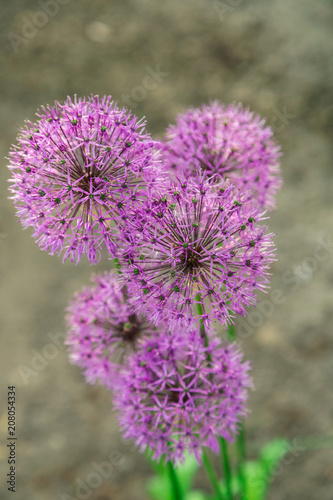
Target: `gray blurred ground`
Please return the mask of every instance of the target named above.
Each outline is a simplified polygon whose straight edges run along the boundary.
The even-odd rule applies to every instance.
[[[23,500],[76,498],[78,484],[93,483],[95,465],[105,461],[112,464],[112,473],[86,497],[92,500],[146,500],[145,482],[151,473],[145,459],[123,442],[110,407],[110,394],[103,389],[86,385],[78,370],[69,364],[65,349],[48,335],[64,332],[63,312],[68,300],[77,289],[88,283],[90,272],[110,267],[106,258],[94,269],[83,260],[75,267],[39,250],[27,231],[21,229],[7,196],[6,154],[25,118],[33,118],[36,107],[73,94],[112,94],[122,105],[128,101],[137,115],[147,117],[149,130],[158,136],[179,111],[216,98],[224,102],[241,101],[268,119],[284,152],[282,164],[285,184],[278,198],[278,210],[271,216],[270,227],[276,234],[280,260],[273,266],[272,288],[268,297],[262,297],[262,308],[239,325],[245,355],[252,360],[256,390],[251,395],[248,437],[251,454],[267,440],[279,435],[293,439],[303,435],[333,434],[332,362],[333,358],[333,212],[332,123],[333,43],[332,39],[333,5],[331,1],[289,0],[223,0],[115,1],[59,0],[52,15],[38,17],[42,5],[36,0],[14,1],[0,0],[1,47],[0,118],[1,197],[0,226],[1,306],[0,463],[2,478],[0,498]],[[276,474],[268,496],[268,500],[331,500],[333,496],[333,450],[299,451],[299,442],[295,439],[293,452]],[[19,429],[17,494],[7,492],[4,476],[8,471],[6,442],[6,393],[8,384],[16,384]],[[155,90],[145,88],[146,76],[151,71],[160,72]],[[39,369],[25,380],[17,370],[20,365]],[[199,475],[196,486],[208,488],[204,475]],[[26,26],[33,20],[42,27],[37,29]],[[26,38],[22,39],[8,37],[9,32]],[[321,237],[329,249],[319,248]],[[273,291],[279,299],[279,305],[273,302]]]

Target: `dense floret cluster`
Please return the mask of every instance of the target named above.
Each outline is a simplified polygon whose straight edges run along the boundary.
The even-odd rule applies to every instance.
[[[154,142],[144,129],[145,121],[139,120],[126,110],[118,108],[111,98],[91,96],[87,99],[68,99],[62,104],[56,102],[53,107],[44,108],[37,113],[38,119],[36,123],[28,122],[26,127],[20,130],[18,144],[10,153],[11,184],[12,198],[24,227],[32,226],[39,246],[52,254],[64,252],[64,259],[68,258],[77,262],[84,253],[92,263],[99,261],[103,242],[109,254],[114,255],[117,247],[117,228],[122,222],[122,217],[129,205],[138,203],[158,178],[158,155]]]
[[[132,221],[131,234],[122,258],[124,268],[136,309],[144,311],[156,325],[167,316],[173,329],[178,327],[189,314],[203,320],[207,327],[214,319],[226,323],[236,314],[245,314],[245,308],[256,301],[256,290],[264,290],[269,280],[268,269],[274,257],[275,250],[272,241],[272,234],[267,234],[267,227],[259,224],[266,216],[252,201],[249,195],[241,192],[224,180],[213,186],[207,181],[195,180],[174,182],[168,189],[162,189],[146,202],[146,208]],[[202,303],[202,312],[198,314],[197,305]]]
[[[128,353],[135,350],[139,341],[142,336],[151,336],[156,335],[157,330],[141,316],[134,314],[128,303],[126,288],[120,281],[118,275],[112,272],[108,272],[103,275],[94,275],[92,279],[93,285],[86,287],[75,295],[68,307],[67,312],[68,337],[66,343],[69,347],[70,358],[73,363],[81,367],[88,382],[92,383],[97,380],[104,385],[110,385],[125,360]]]
[[[126,368],[120,376],[119,387],[115,387],[114,403],[119,412],[119,421],[125,437],[133,439],[143,452],[148,447],[154,451],[153,458],[158,459],[164,456],[166,460],[183,461],[185,452],[194,453],[199,462],[203,446],[208,446],[217,453],[219,449],[218,439],[220,435],[230,441],[236,432],[239,418],[246,415],[245,407],[248,389],[252,385],[248,373],[250,364],[242,362],[242,357],[235,345],[222,346],[217,338],[210,338],[209,344],[206,348],[196,326],[185,331],[182,336],[177,338],[165,334],[156,339],[146,340],[139,351],[130,356]]]
[[[280,149],[272,139],[273,132],[261,118],[239,104],[223,105],[216,101],[208,105],[204,105],[200,108],[192,109],[183,114],[178,115],[175,125],[169,127],[163,147],[166,164],[170,170],[177,173],[181,172],[188,176],[198,175],[203,171],[210,177],[217,179],[230,179],[234,185],[244,192],[250,190],[253,198],[260,206],[271,209],[275,206],[275,196],[282,183],[279,165]]]

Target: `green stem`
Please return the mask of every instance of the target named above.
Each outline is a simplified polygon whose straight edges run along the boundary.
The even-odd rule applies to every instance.
[[[224,500],[221,492],[217,477],[213,468],[210,462],[207,454],[205,450],[203,450],[202,458],[203,464],[206,470],[208,476],[212,484],[216,494],[218,500]]]
[[[121,269],[119,262],[119,260],[120,259],[117,258],[113,259],[113,263],[115,268],[116,269],[118,274],[122,274],[120,269]]]
[[[228,446],[226,441],[224,438],[220,437],[220,446],[222,462],[222,466],[224,470],[225,480],[226,486],[227,500],[233,500],[231,482],[232,475],[228,452]]]
[[[218,500],[223,500],[223,499],[218,482],[218,480],[213,468],[210,463],[208,456],[205,450],[203,450],[202,460],[207,472],[209,478],[216,493]],[[204,324],[203,319],[199,319],[200,327],[200,331],[201,335],[204,339],[205,347],[208,347],[209,343],[208,337],[206,333]],[[203,309],[202,300],[199,292],[196,296],[196,302],[197,312],[199,316],[203,316]],[[208,364],[211,362],[211,357],[208,352],[207,357]]]
[[[176,471],[171,461],[169,461],[167,465],[168,469],[169,476],[170,482],[172,488],[173,500],[183,500],[183,497],[179,481],[177,475]]]
[[[227,328],[228,336],[229,340],[233,340],[232,341],[236,340],[236,336],[234,324],[229,324]]]
[[[242,495],[241,496],[241,500],[247,500],[247,489],[246,480],[244,472],[244,467],[246,459],[245,438],[245,430],[243,421],[240,424],[240,430],[236,440],[237,453],[238,457],[238,475],[241,486]]]
[[[197,312],[199,316],[203,316],[203,307],[200,294],[199,292],[196,296],[196,304]],[[206,334],[204,324],[203,319],[201,319],[199,320],[200,326],[200,332],[205,341],[205,347],[208,347],[208,338]]]
[[[246,459],[245,434],[245,429],[244,424],[242,421],[240,424],[240,430],[238,435],[236,439],[237,459],[238,463],[237,467],[239,480],[241,485],[241,489],[242,493],[241,498],[245,500],[247,496],[246,491],[246,480],[244,472],[244,467]],[[227,329],[228,333],[229,340],[234,341],[236,340],[236,334],[234,324],[229,324]]]

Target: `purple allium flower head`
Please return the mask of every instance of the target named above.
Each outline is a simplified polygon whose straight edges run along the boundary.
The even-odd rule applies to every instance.
[[[127,302],[127,295],[125,287],[121,285],[116,274],[109,272],[102,276],[94,275],[92,279],[94,284],[86,287],[75,295],[68,308],[66,320],[68,327],[68,337],[65,343],[69,346],[70,358],[73,363],[81,367],[88,382],[92,383],[99,379],[100,384],[109,385],[113,383],[112,376],[116,374],[129,352],[135,349],[141,336],[156,334],[156,329],[141,316],[134,314]]]
[[[178,462],[183,460],[185,452],[194,453],[199,462],[203,446],[210,447],[213,451],[218,452],[218,437],[222,436],[228,440],[232,440],[237,429],[238,420],[246,414],[246,402],[251,381],[248,374],[249,366],[248,362],[244,362],[236,344],[222,345],[217,337],[210,337],[209,346],[205,347],[197,328],[193,327],[176,339],[169,334],[160,335],[158,339],[145,339],[138,351],[128,357],[127,364],[119,376],[115,390],[113,401],[118,413],[118,420],[126,438],[133,439],[143,452],[148,446],[153,452],[153,458],[158,459],[164,455],[166,461],[172,460]]]
[[[184,318],[194,315],[208,326],[214,320],[228,322],[234,313],[245,314],[245,307],[256,302],[255,289],[264,290],[269,280],[268,270],[270,263],[274,260],[275,248],[272,242],[272,234],[267,234],[267,227],[257,224],[265,218],[258,205],[251,203],[250,194],[244,194],[225,181],[213,185],[207,181],[195,179],[185,182],[178,181],[170,188],[159,191],[155,198],[147,202],[145,211],[138,215],[132,234],[123,236],[127,239],[127,246],[122,257],[124,270],[135,308],[142,311],[156,324],[166,315],[172,328],[180,326]],[[203,302],[203,312],[196,312],[197,304]]]
[[[93,263],[99,260],[103,241],[110,254],[114,255],[116,250],[115,238],[117,234],[116,226],[122,221],[130,203],[136,203],[157,179],[156,170],[159,164],[155,144],[144,130],[145,121],[138,119],[125,109],[119,109],[109,96],[101,98],[94,96],[82,99],[75,96],[73,102],[69,96],[63,105],[58,102],[52,107],[43,108],[37,113],[38,119],[36,123],[28,122],[26,127],[19,132],[18,145],[11,150],[9,167],[12,172],[11,189],[18,214],[24,226],[34,226],[34,236],[42,249],[54,254],[64,252],[64,258],[78,261],[83,253],[87,253],[88,259]]]
[[[271,209],[275,204],[274,196],[282,184],[279,166],[280,149],[272,139],[273,132],[270,127],[265,126],[265,121],[239,104],[233,104],[226,106],[214,101],[209,105],[205,105],[200,108],[192,109],[183,114],[178,115],[175,125],[168,129],[164,146],[165,159],[171,170],[184,172],[188,176],[204,170],[208,176],[218,174],[214,177],[229,178],[240,190],[250,190],[260,206]]]

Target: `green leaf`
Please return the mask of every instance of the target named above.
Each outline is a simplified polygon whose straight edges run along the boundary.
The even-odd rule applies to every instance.
[[[247,492],[246,490],[247,500],[264,500],[265,498],[268,485],[273,477],[274,471],[279,462],[288,451],[288,441],[284,439],[276,439],[263,447],[259,454],[259,459],[255,461],[248,461],[245,463],[244,470]]]
[[[146,451],[146,455],[149,459],[157,475],[148,481],[147,488],[149,495],[155,500],[173,500],[172,488],[169,479],[169,473],[167,465],[163,463],[163,460],[158,462],[151,459],[152,454],[150,450]],[[185,496],[186,500],[187,500],[186,494],[190,489],[195,475],[199,467],[197,460],[191,455],[185,455],[185,462],[174,469],[175,470],[181,489]]]
[[[247,461],[244,466],[244,472],[246,484],[246,500],[264,500],[264,498],[267,486],[267,482],[268,478],[265,466],[259,461]]]
[[[157,500],[173,500],[173,496],[171,487],[171,483],[169,481],[167,476],[163,476],[159,475],[152,478],[148,481],[147,485],[147,489],[148,493],[152,499]]]
[[[190,490],[195,475],[199,467],[197,460],[191,455],[186,454],[185,460],[184,464],[181,465],[176,468],[176,473],[183,492],[185,493]]]
[[[265,492],[266,488],[266,473],[264,468],[262,464],[258,461],[246,461],[243,467],[243,471],[246,483],[247,490],[246,491],[246,500],[263,500],[263,496]],[[231,482],[231,487],[233,496],[238,498],[241,493],[241,483],[237,473],[232,475]],[[224,497],[227,497],[227,493],[226,488],[225,481],[221,481],[221,490]]]
[[[287,454],[289,449],[288,445],[288,441],[284,439],[277,439],[264,446],[260,452],[259,457],[261,462],[266,468],[268,475],[271,475],[274,471],[275,468],[283,457]]]
[[[202,492],[198,490],[196,490],[189,492],[186,496],[186,500],[208,500],[207,496]]]

